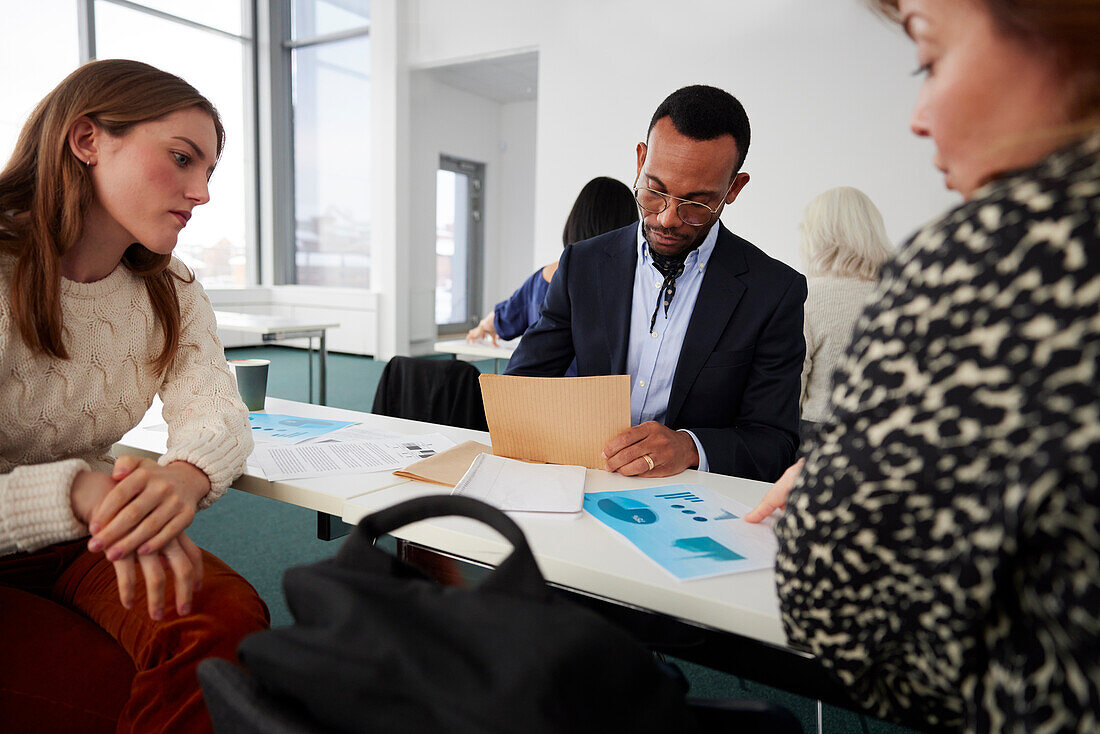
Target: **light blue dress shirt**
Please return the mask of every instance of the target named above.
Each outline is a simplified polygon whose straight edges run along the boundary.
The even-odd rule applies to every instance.
[[[664,277],[652,263],[640,222],[638,228],[638,256],[634,281],[627,361],[627,369],[631,379],[631,418],[633,426],[649,420],[663,423],[667,413],[672,384],[684,339],[700,289],[707,265],[715,247],[719,228],[716,220],[700,245],[686,256],[684,273],[676,281],[675,293],[666,316],[662,288]],[[709,471],[706,454],[699,440],[691,431],[685,430],[692,438],[699,454],[699,470]],[[659,301],[660,305],[654,327],[650,331],[650,320]]]

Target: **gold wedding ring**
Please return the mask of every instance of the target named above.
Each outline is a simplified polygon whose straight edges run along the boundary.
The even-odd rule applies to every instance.
[[[655,468],[655,464],[653,459],[649,454],[645,454],[642,458],[648,463],[649,470],[653,470]]]

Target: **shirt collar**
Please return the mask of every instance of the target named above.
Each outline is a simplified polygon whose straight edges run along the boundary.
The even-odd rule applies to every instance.
[[[701,270],[705,268],[713,252],[720,227],[717,219],[712,225],[702,243],[689,254],[685,260],[685,270],[696,266]],[[640,261],[644,264],[650,264],[647,243],[644,237],[642,222],[639,222],[637,230],[637,243]]]

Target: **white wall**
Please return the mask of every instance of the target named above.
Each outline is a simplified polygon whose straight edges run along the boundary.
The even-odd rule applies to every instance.
[[[485,314],[493,305],[511,294],[542,262],[536,262],[534,258],[536,196],[535,191],[536,169],[537,103],[532,101],[500,105],[499,155],[496,204],[498,233],[495,252],[486,252],[485,283],[481,313]],[[560,241],[561,225],[556,231]]]
[[[717,0],[671,4],[663,0],[462,0],[416,0],[409,5],[407,51],[410,65],[421,66],[485,57],[535,47],[539,52],[535,197],[535,243],[531,265],[556,259],[560,251],[560,228],[578,190],[591,177],[605,174],[630,182],[635,174],[634,145],[644,137],[651,112],[670,91],[690,83],[710,83],[728,90],[744,102],[754,131],[745,170],[753,176],[741,197],[722,217],[728,226],[782,260],[797,266],[797,223],[807,200],[836,185],[852,185],[865,190],[883,211],[891,237],[896,241],[954,202],[931,165],[931,145],[910,135],[907,122],[918,81],[909,77],[916,60],[910,44],[898,30],[878,19],[857,0]],[[682,19],[689,11],[703,20],[685,24]]]

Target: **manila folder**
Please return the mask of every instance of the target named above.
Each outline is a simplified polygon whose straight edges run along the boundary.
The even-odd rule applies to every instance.
[[[596,469],[605,468],[602,449],[613,437],[630,427],[630,377],[625,375],[543,378],[482,374],[480,382],[494,454],[510,458],[558,464],[578,465]]]
[[[453,487],[463,478],[478,455],[492,453],[491,447],[474,441],[466,441],[452,448],[416,462],[392,473],[396,476]]]

